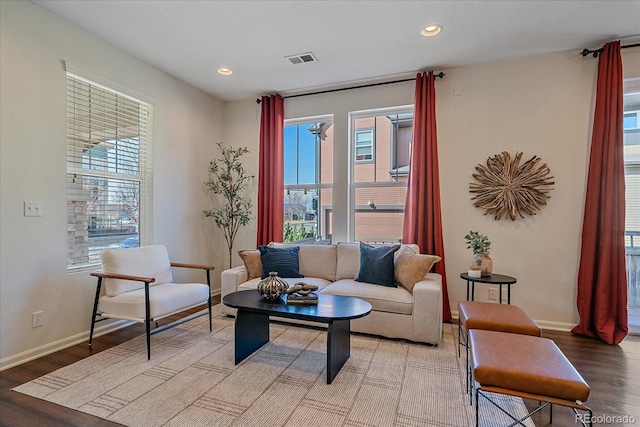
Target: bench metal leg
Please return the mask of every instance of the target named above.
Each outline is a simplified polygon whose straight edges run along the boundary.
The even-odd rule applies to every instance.
[[[471,373],[469,363],[469,358],[468,337],[465,329],[463,335],[463,330],[460,319],[458,321],[458,358],[461,354],[460,346],[464,346],[465,350],[465,363],[466,385],[466,392],[470,394],[470,404],[472,404],[473,398],[471,394]]]
[[[522,418],[517,419],[507,411],[495,402],[482,390],[480,386],[475,389],[476,409],[475,407],[476,417],[476,426],[478,425],[479,403],[480,405],[479,397],[483,397],[494,406],[498,408],[502,412],[511,418],[514,422],[508,426],[512,427],[516,425],[520,425],[524,426],[523,421],[531,417],[549,405],[550,423],[551,425],[553,421],[553,404],[550,402],[538,401],[539,404],[537,408],[532,411]],[[592,427],[592,410],[585,406],[581,406],[583,410],[588,412],[588,418],[586,421],[584,416],[574,407],[568,407],[574,412],[576,423],[579,423],[585,427]]]
[[[480,402],[479,397],[483,397],[489,402],[496,407],[502,412],[515,421],[508,426],[512,427],[516,425],[520,425],[524,427],[523,421],[531,417],[549,404],[548,402],[544,402],[541,406],[539,406],[534,410],[523,417],[519,419],[516,418],[503,408],[496,403],[488,396],[481,390],[481,387],[476,388],[476,423],[478,423],[478,419],[479,407]]]
[[[476,408],[475,406],[476,423],[476,427],[480,426],[479,425],[479,402],[478,397],[479,389],[476,389],[475,392]]]

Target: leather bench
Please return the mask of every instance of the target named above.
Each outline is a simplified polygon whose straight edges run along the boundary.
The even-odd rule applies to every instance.
[[[459,301],[458,306],[459,312],[460,326],[466,329],[477,329],[498,331],[535,336],[541,336],[541,329],[527,314],[518,307],[513,305],[499,304],[470,301]]]
[[[483,397],[493,404],[499,407],[486,393],[495,393],[520,397],[540,401],[540,406],[519,421],[510,415],[517,423],[529,417],[548,405],[556,404],[569,407],[577,414],[576,420],[580,420],[583,425],[591,425],[592,412],[583,402],[587,401],[590,391],[589,386],[553,341],[542,337],[476,329],[470,329],[468,333],[472,378],[477,384],[475,391],[476,417],[476,427],[478,423],[478,413],[479,397]],[[582,417],[577,410],[588,411],[589,417]]]
[[[513,305],[498,304],[472,301],[459,301],[458,306],[459,311],[458,334],[458,355],[460,358],[460,346],[464,345],[466,349],[467,391],[469,391],[469,380],[471,376],[469,368],[469,352],[467,343],[468,339],[467,335],[469,330],[475,329],[488,330],[541,337],[541,328],[527,314],[518,307]]]

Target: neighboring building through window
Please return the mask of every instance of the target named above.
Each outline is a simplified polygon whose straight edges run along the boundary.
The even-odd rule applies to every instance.
[[[353,240],[374,243],[394,243],[401,242],[403,229],[405,204],[410,161],[413,123],[413,106],[408,106],[370,111],[350,113],[352,133],[353,149],[350,180],[351,192],[350,220]],[[368,159],[363,159],[360,148],[368,145],[372,150]],[[370,145],[364,144],[363,134],[371,135]]]
[[[410,161],[413,123],[413,105],[351,113],[350,158],[351,165],[349,177],[350,198],[349,219],[350,240],[374,243],[401,243],[404,218],[404,212]],[[333,118],[329,116],[285,121],[284,136],[284,179],[285,183],[284,208],[284,241],[298,241],[306,239],[331,239],[333,215],[332,203],[334,152],[334,133]]]
[[[359,130],[355,132],[355,158],[356,162],[372,161],[374,152],[373,147],[373,143],[374,139],[373,134],[373,128],[368,130]]]
[[[284,206],[284,232],[283,241],[287,242],[305,240],[330,239],[331,233],[332,193],[333,171],[333,120],[331,116],[300,120],[285,120],[284,135],[284,179],[285,183]]]
[[[68,268],[78,268],[98,263],[101,251],[106,248],[140,246],[141,236],[148,236],[150,232],[151,185],[152,181],[151,166],[152,105],[72,73],[67,73],[67,205],[68,221],[67,228]]]

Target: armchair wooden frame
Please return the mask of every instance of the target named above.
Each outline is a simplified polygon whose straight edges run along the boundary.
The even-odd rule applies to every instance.
[[[149,285],[155,282],[155,278],[151,277],[143,277],[112,273],[106,273],[98,271],[89,274],[98,279],[93,309],[89,341],[88,345],[91,346],[94,331],[95,323],[112,318],[119,318],[125,320],[135,321],[144,323],[146,328],[146,339],[148,360],[150,360],[151,348],[150,336],[165,330],[184,323],[194,319],[208,314],[210,333],[212,330],[212,312],[211,291],[210,272],[216,268],[213,265],[178,263],[171,262],[171,267],[181,268],[202,269],[205,271],[206,279],[206,283],[209,289],[209,296],[207,301],[208,309],[188,316],[167,324],[158,327],[156,321],[177,313],[169,313],[160,317],[152,318],[150,312],[149,295],[153,288]],[[103,279],[119,279],[136,281],[144,283],[145,295],[145,319],[124,318],[117,316],[108,315],[98,312],[98,305],[102,289],[102,283]],[[151,322],[156,322],[156,327],[151,331]],[[194,307],[184,307],[180,312]]]

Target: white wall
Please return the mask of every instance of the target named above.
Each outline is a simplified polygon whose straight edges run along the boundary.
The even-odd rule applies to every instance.
[[[577,323],[576,298],[576,281],[579,258],[581,228],[598,60],[584,58],[576,51],[515,61],[445,70],[445,79],[436,79],[439,160],[448,287],[452,310],[457,314],[457,302],[466,298],[466,285],[458,276],[470,266],[472,254],[466,247],[464,236],[469,230],[478,230],[491,237],[494,272],[515,276],[518,280],[512,291],[512,303],[519,305],[544,327],[568,330]],[[472,205],[469,187],[475,166],[502,151],[523,152],[525,160],[537,154],[550,168],[556,184],[549,202],[537,215],[525,219],[496,221]],[[413,82],[285,100],[285,117],[290,118],[335,114],[334,218],[347,216],[347,140],[349,111],[413,103]],[[225,143],[232,145],[246,145],[258,132],[248,119],[260,108],[252,101],[234,103],[234,110],[226,110],[225,123],[245,123],[225,130]],[[637,77],[640,73],[640,49],[623,50],[625,77]],[[255,223],[253,229],[235,245],[238,249],[255,247]],[[346,222],[334,220],[334,241],[347,239]],[[476,300],[487,300],[487,287],[477,285]],[[248,166],[257,169],[257,155]],[[237,256],[233,265],[241,262]],[[257,145],[251,150],[257,154]]]
[[[66,77],[61,61],[66,61],[154,99],[154,202],[153,243],[165,244],[173,261],[223,265],[223,253],[211,238],[211,226],[201,212],[209,206],[201,185],[207,178],[208,161],[215,156],[215,143],[223,139],[223,103],[24,1],[1,1],[0,87],[2,94],[0,104],[1,209],[0,222],[0,364],[3,368],[68,344],[87,340],[95,281],[87,272],[67,273],[66,238]],[[37,218],[23,217],[23,203],[26,199],[42,201],[44,216]],[[31,313],[44,310],[44,326],[31,329]],[[204,280],[203,275],[176,271],[177,278]],[[214,274],[214,286],[219,289],[220,268]]]

